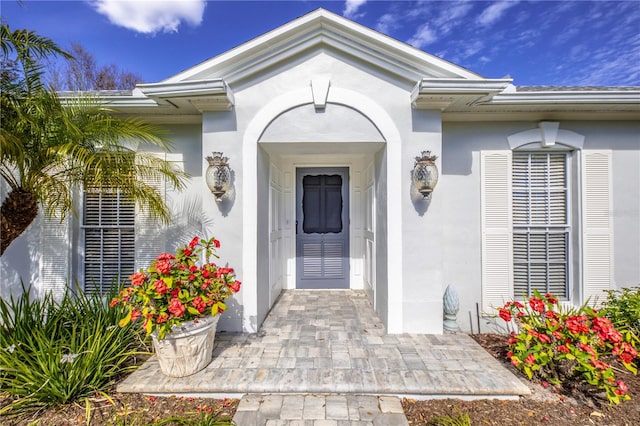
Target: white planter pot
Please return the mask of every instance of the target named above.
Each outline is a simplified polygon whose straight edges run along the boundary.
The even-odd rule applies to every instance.
[[[203,369],[211,362],[216,329],[220,314],[199,319],[195,321],[188,321],[177,327],[173,327],[171,332],[166,334],[164,340],[158,340],[156,331],[151,334],[154,347],[162,373],[171,377],[184,377],[194,374]]]

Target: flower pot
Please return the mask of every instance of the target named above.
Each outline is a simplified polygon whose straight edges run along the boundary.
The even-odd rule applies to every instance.
[[[162,373],[171,377],[184,377],[194,374],[203,369],[211,362],[216,329],[220,314],[186,322],[179,326],[172,327],[171,333],[167,333],[164,339],[159,340],[155,330],[151,335],[154,347]]]

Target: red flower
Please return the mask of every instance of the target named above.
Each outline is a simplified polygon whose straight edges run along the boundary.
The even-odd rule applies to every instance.
[[[212,273],[208,270],[210,269],[203,268],[202,272],[202,276],[205,278],[209,278],[211,274]]]
[[[199,313],[203,313],[205,310],[207,306],[206,304],[200,296],[196,296],[192,302],[193,307],[197,309]]]
[[[156,320],[157,323],[160,324],[164,323],[169,318],[168,314],[163,312],[159,314]]]
[[[228,286],[231,291],[235,293],[239,292],[241,286],[241,282],[237,280],[232,283],[229,283]]]
[[[190,273],[191,271],[192,273],[197,271],[198,269],[199,268],[195,265],[191,265],[189,269]]]
[[[177,317],[181,317],[183,316],[185,312],[185,308],[183,304],[176,298],[172,298],[169,304],[168,308],[169,312],[176,316]]]
[[[567,346],[563,345],[561,345],[557,348],[559,352],[563,352],[563,353],[567,354],[571,351],[570,350]]]
[[[603,370],[610,368],[610,365],[606,363],[599,360],[593,360],[591,363],[592,366],[598,369]]]
[[[133,286],[141,286],[147,278],[146,274],[145,274],[141,272],[136,272],[130,276],[130,280],[131,280]]]
[[[512,316],[510,311],[508,309],[502,308],[499,311],[499,316],[506,322],[508,322],[512,320]]]
[[[163,261],[168,260],[173,260],[175,259],[175,255],[168,253],[161,253],[157,258],[157,260]]]
[[[170,260],[166,259],[159,259],[156,263],[156,270],[161,273],[164,274],[169,274],[171,271],[171,266],[172,264]]]
[[[627,385],[621,380],[619,380],[617,381],[618,389],[614,390],[614,394],[615,393],[618,395],[624,395],[627,393],[628,389]]]
[[[534,365],[535,363],[535,356],[533,354],[528,354],[525,360],[525,363],[529,365]]]
[[[552,293],[549,293],[545,294],[546,301],[554,305],[558,303],[558,299],[551,294]]]
[[[587,320],[587,316],[573,316],[566,319],[566,326],[572,334],[586,333],[590,332],[589,331],[589,327],[583,322]]]
[[[197,278],[196,277],[194,274],[190,274],[192,275],[189,275],[188,279],[190,280],[188,281],[193,281]]]
[[[548,343],[547,344],[551,342],[551,340],[549,336],[545,334],[541,333],[539,333],[537,337],[544,343]]]
[[[174,288],[176,289],[171,290],[170,295],[171,298],[177,298],[180,291],[180,289],[178,288]]]
[[[554,311],[550,310],[549,310],[545,312],[545,317],[549,319],[555,319],[556,317],[556,313]]]
[[[189,244],[189,246],[191,249],[195,248],[195,247],[199,242],[199,236],[198,238],[197,236],[193,238]]]
[[[191,256],[192,252],[192,250],[188,249],[184,249],[183,252],[185,256]]]
[[[540,313],[544,312],[545,306],[543,301],[535,297],[531,297],[533,298],[530,298],[529,303],[530,307],[535,311]]]
[[[114,298],[110,301],[109,306],[112,308],[118,304],[120,302],[118,298]]]
[[[215,239],[214,238],[213,243],[215,248],[220,248],[221,245],[219,240]]]
[[[517,301],[515,301],[514,304],[517,308],[523,309],[524,307],[524,306],[521,302]]]
[[[577,344],[577,347],[583,351],[590,354],[593,357],[591,358],[596,357],[596,355],[595,350],[590,346],[581,342]]]
[[[141,311],[138,309],[136,309],[131,312],[131,321],[136,321],[141,315]]]
[[[154,288],[156,292],[160,295],[166,294],[165,293],[169,290],[164,281],[162,280],[156,280],[153,285]]]
[[[620,361],[621,361],[626,364],[629,364],[633,362],[634,358],[632,355],[626,352],[622,352],[619,357]]]
[[[517,367],[519,365],[520,361],[517,357],[512,357],[511,360],[511,364]]]

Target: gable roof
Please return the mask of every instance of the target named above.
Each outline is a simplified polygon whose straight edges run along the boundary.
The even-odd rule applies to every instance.
[[[175,83],[191,80],[222,78],[230,85],[236,82],[312,49],[323,48],[333,50],[345,55],[356,57],[361,61],[380,68],[402,79],[415,82],[425,77],[442,78],[483,79],[482,76],[371,29],[323,9],[317,9],[239,46],[188,69],[165,80],[161,83]]]
[[[132,113],[155,110],[154,114],[162,114],[164,118],[182,120],[188,116],[197,117],[201,112],[230,110],[234,104],[233,87],[236,83],[265,73],[279,65],[319,51],[330,52],[383,72],[414,87],[409,100],[416,109],[439,109],[450,119],[514,119],[525,118],[532,113],[544,118],[575,117],[589,115],[598,119],[636,119],[640,108],[640,88],[514,86],[511,79],[489,79],[364,26],[323,9],[318,9],[158,83],[141,84],[128,96],[109,97],[110,104],[119,109],[125,109]]]

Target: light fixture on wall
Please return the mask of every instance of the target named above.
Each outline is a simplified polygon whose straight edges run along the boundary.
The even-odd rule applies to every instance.
[[[207,185],[215,197],[216,201],[221,201],[222,197],[231,187],[231,171],[228,165],[228,158],[223,156],[223,152],[212,152],[212,155],[206,157],[209,164],[206,173],[205,178]]]
[[[438,181],[438,176],[439,176],[437,167],[435,163],[437,156],[431,155],[431,151],[422,151],[421,156],[416,157],[412,177],[413,183],[416,189],[423,197],[423,199],[429,199]]]

